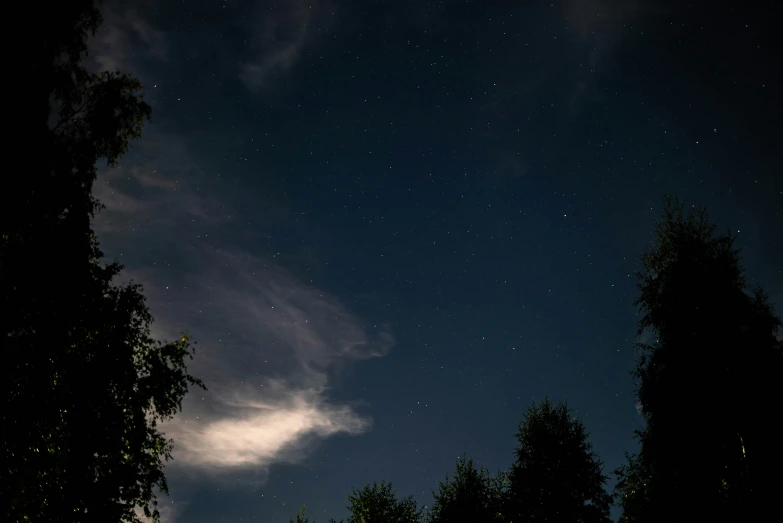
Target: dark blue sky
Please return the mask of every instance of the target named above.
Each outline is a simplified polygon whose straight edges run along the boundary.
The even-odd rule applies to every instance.
[[[352,2],[306,1],[109,2],[90,55],[95,68],[120,68],[141,78],[154,119],[118,169],[102,171],[95,193],[108,207],[95,222],[106,255],[125,262],[128,276],[144,283],[159,335],[168,338],[188,329],[200,344],[191,370],[206,381],[208,393],[194,392],[166,431],[177,441],[164,514],[168,522],[286,521],[303,503],[318,521],[342,517],[350,486],[390,479],[400,494],[413,494],[422,504],[464,451],[494,471],[510,466],[516,426],[529,403],[545,398],[566,399],[584,421],[609,473],[634,446],[633,431],[639,424],[630,373],[635,361],[634,275],[639,254],[649,243],[664,191],[705,206],[724,230],[738,231],[750,282],[763,284],[779,308],[783,305],[782,203],[780,68],[767,44],[773,40],[762,9],[684,7],[673,1],[557,0],[553,2]]]

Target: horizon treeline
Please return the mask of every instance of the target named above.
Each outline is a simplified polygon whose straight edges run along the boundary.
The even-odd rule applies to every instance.
[[[611,505],[620,507],[622,523],[711,521],[730,523],[760,521],[775,513],[776,494],[781,486],[780,471],[783,463],[776,417],[781,400],[780,379],[783,374],[783,342],[778,337],[782,324],[763,288],[748,287],[733,234],[719,234],[703,208],[687,207],[675,197],[665,197],[662,216],[655,225],[652,246],[641,255],[641,270],[637,272],[638,337],[650,333],[653,344],[637,343],[638,361],[632,374],[644,425],[634,434],[640,445],[638,453],[626,455],[626,463],[614,470],[617,481],[610,495],[603,465],[590,444],[588,431],[564,402],[553,404],[548,399],[530,406],[516,433],[517,444],[511,469],[493,475],[464,454],[453,471],[432,492],[434,501],[431,507],[418,507],[412,497],[398,498],[389,482],[367,484],[348,495],[348,523],[448,523],[480,521],[494,523],[580,522],[609,522]],[[304,506],[289,523],[309,523]]]

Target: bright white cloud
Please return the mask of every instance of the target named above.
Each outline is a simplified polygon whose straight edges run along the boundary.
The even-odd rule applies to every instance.
[[[338,433],[359,434],[371,428],[371,419],[358,413],[353,406],[332,403],[327,396],[330,378],[336,366],[347,361],[378,357],[387,353],[393,340],[388,330],[381,328],[376,336],[371,337],[358,319],[333,297],[302,283],[282,269],[264,260],[220,252],[205,256],[196,280],[183,282],[182,286],[202,290],[190,292],[180,290],[178,299],[168,302],[179,312],[180,324],[189,325],[201,348],[192,370],[207,381],[210,392],[189,397],[184,413],[163,428],[175,441],[175,458],[179,464],[214,469],[265,468],[274,463],[299,461],[304,446]],[[169,321],[164,329],[174,335]],[[155,301],[159,303],[165,298],[161,295]]]
[[[347,363],[385,355],[394,341],[389,329],[382,325],[367,325],[335,297],[308,284],[270,260],[245,251],[224,232],[230,227],[241,237],[235,212],[228,203],[208,198],[195,189],[203,179],[200,170],[190,161],[186,145],[177,136],[157,136],[150,131],[134,157],[145,158],[144,164],[101,173],[94,194],[107,205],[94,224],[108,256],[119,257],[127,265],[127,275],[142,284],[155,320],[153,335],[171,340],[187,329],[198,343],[196,357],[189,365],[190,372],[206,381],[207,393],[194,388],[184,402],[182,414],[160,426],[175,441],[173,468],[204,468],[213,473],[249,470],[264,472],[274,463],[300,461],[312,444],[339,433],[356,435],[370,429],[372,419],[359,411],[356,404],[337,403],[329,398],[329,386],[338,369]],[[197,240],[197,236],[221,237],[220,247]]]
[[[240,414],[221,417],[199,424],[179,423],[172,433],[181,449],[180,459],[189,465],[229,468],[254,466],[263,467],[284,459],[293,460],[302,443],[313,437],[326,437],[339,433],[358,434],[369,428],[370,422],[345,405],[333,406],[326,403],[320,394],[301,390],[288,390],[290,399],[278,401],[247,399],[242,406]]]

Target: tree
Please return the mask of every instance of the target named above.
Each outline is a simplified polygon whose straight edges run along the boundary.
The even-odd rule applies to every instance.
[[[366,485],[361,489],[354,488],[352,494],[348,496],[349,503],[348,508],[350,515],[347,523],[422,523],[422,510],[418,508],[416,503],[411,496],[401,499],[397,498],[390,482],[373,482],[372,486]]]
[[[306,515],[306,507],[302,506],[296,514],[295,518],[289,518],[289,523],[310,523],[309,519]],[[312,523],[316,523],[314,520]]]
[[[439,483],[439,489],[433,492],[434,502],[428,514],[429,523],[459,523],[464,522],[501,523],[502,519],[502,505],[505,483],[505,476],[500,474],[493,478],[485,468],[476,466],[472,458],[468,458],[463,455],[457,462],[454,476]]]
[[[516,523],[541,522],[609,522],[609,511],[612,498],[605,492],[604,484],[607,479],[602,472],[602,463],[593,451],[583,424],[564,403],[553,404],[547,399],[539,404],[532,405],[528,410],[516,436],[518,444],[515,455],[515,461],[509,475],[509,486],[505,511],[506,519]]]
[[[775,335],[782,324],[761,288],[748,289],[733,234],[716,235],[716,226],[709,221],[706,210],[693,207],[687,211],[679,200],[669,197],[664,202],[663,216],[655,226],[654,245],[642,255],[642,269],[637,275],[639,295],[636,301],[642,315],[637,327],[639,336],[649,330],[656,338],[653,344],[638,344],[639,356],[636,370],[637,394],[646,425],[636,433],[642,445],[638,454],[630,457],[627,465],[618,469],[618,494],[625,521],[751,521],[772,513],[775,495],[782,483],[780,479],[781,456],[776,415],[780,402],[779,382],[783,368],[783,351]]]
[[[204,384],[187,373],[185,361],[193,352],[186,335],[168,344],[150,338],[151,317],[139,284],[114,284],[123,266],[105,262],[90,222],[100,205],[91,193],[100,158],[114,165],[128,148],[130,141],[140,136],[143,121],[150,117],[150,107],[143,101],[138,80],[120,72],[90,73],[83,65],[87,36],[98,28],[102,18],[93,0],[76,0],[35,12],[40,37],[19,51],[26,73],[15,101],[20,109],[12,119],[18,151],[34,151],[23,174],[16,177],[13,187],[1,192],[0,289],[4,367],[2,402],[2,491],[4,521],[46,522],[137,521],[136,508],[157,520],[155,489],[167,492],[162,462],[170,458],[171,444],[157,428],[157,422],[175,415],[189,386]]]

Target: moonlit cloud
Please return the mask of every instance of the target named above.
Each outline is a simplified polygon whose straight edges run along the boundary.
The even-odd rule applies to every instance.
[[[302,457],[302,449],[319,440],[339,433],[360,434],[371,427],[371,418],[360,414],[353,405],[333,403],[328,397],[330,377],[338,364],[385,355],[393,341],[388,330],[381,327],[374,336],[334,298],[302,283],[282,269],[262,259],[220,252],[205,257],[206,266],[199,272],[198,281],[184,280],[176,298],[171,291],[151,293],[159,304],[169,295],[168,306],[177,311],[180,325],[188,325],[199,344],[199,354],[192,371],[205,379],[211,390],[189,398],[182,416],[163,426],[167,434],[175,439],[175,463],[189,467],[207,467],[211,469],[264,468],[276,462],[296,462]],[[173,336],[175,326],[167,320],[161,328]]]
[[[207,469],[212,475],[251,470],[264,473],[275,463],[300,461],[316,442],[337,434],[358,435],[370,429],[373,420],[361,411],[359,402],[336,402],[330,398],[330,384],[342,366],[363,360],[385,356],[394,341],[391,332],[385,325],[368,325],[342,304],[338,298],[320,290],[263,255],[239,249],[226,230],[242,236],[237,213],[227,202],[201,195],[202,172],[191,160],[185,141],[176,136],[149,133],[124,167],[103,172],[95,185],[95,196],[108,206],[96,218],[95,227],[107,255],[126,263],[126,277],[142,283],[154,318],[153,335],[170,340],[186,329],[197,342],[195,359],[188,365],[191,373],[203,379],[209,390],[193,389],[184,402],[182,413],[160,427],[175,443],[172,470]],[[145,159],[136,165],[132,158]]]
[[[265,467],[276,461],[295,460],[295,451],[300,450],[301,444],[314,437],[323,438],[339,433],[359,434],[370,427],[369,420],[361,417],[348,406],[332,406],[325,403],[319,393],[302,390],[291,390],[284,385],[287,397],[275,401],[247,398],[241,404],[241,412],[233,416],[220,417],[196,426],[181,423],[171,431],[181,451],[179,457],[189,466],[232,468],[253,466]]]
[[[152,291],[154,302],[161,303],[169,296],[168,307],[176,310],[179,318],[178,325],[188,325],[199,344],[199,354],[192,372],[205,378],[210,392],[189,398],[184,414],[163,428],[176,441],[175,458],[178,465],[227,469],[252,467],[265,468],[276,462],[296,462],[302,457],[302,448],[337,433],[360,434],[371,427],[371,418],[362,415],[351,405],[333,403],[328,398],[329,380],[337,365],[350,361],[384,356],[393,342],[390,332],[382,327],[372,336],[359,320],[334,298],[302,283],[282,269],[267,261],[237,253],[217,252],[204,257],[204,267],[193,280],[182,280],[176,298],[173,292]],[[173,337],[175,326],[166,320],[161,331]],[[161,289],[149,280],[148,288]]]

